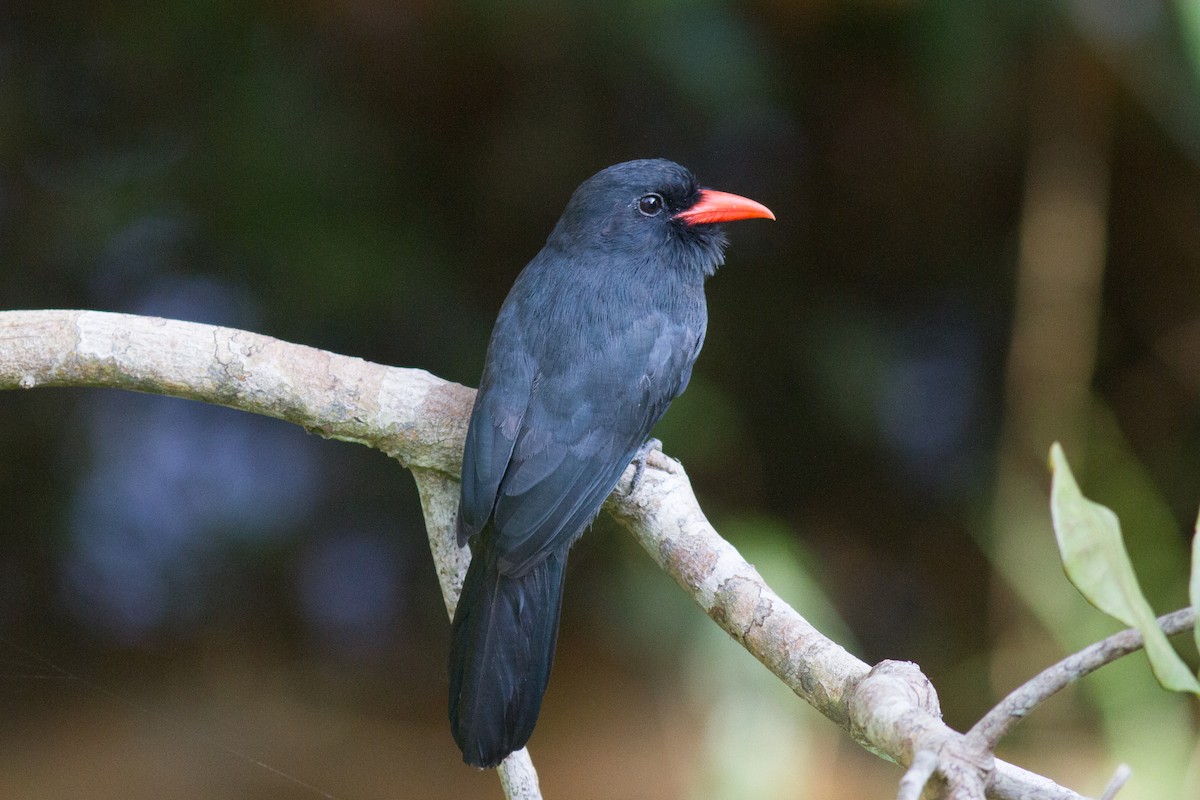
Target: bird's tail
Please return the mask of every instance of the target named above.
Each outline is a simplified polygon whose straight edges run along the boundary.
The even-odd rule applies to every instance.
[[[453,621],[449,666],[450,689],[449,712],[452,732],[466,763],[479,767],[493,768],[509,754],[525,745],[533,731],[549,678],[557,637],[567,552],[554,553],[521,576],[513,577],[500,573],[493,547],[494,531],[490,524],[472,541],[473,554]]]

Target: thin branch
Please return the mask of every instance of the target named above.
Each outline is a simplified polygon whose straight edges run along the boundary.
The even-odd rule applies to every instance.
[[[390,368],[234,329],[142,317],[83,311],[0,312],[0,389],[64,386],[110,387],[191,398],[288,420],[322,436],[366,444],[391,455],[411,469],[418,484],[442,587],[450,608],[461,584],[462,552],[453,544],[449,524],[457,498],[457,475],[473,391],[417,370]],[[872,668],[823,635],[772,590],[732,546],[718,535],[701,511],[681,466],[659,453],[651,453],[647,469],[635,492],[629,493],[630,469],[606,505],[667,573],[675,579],[714,620],[799,695],[871,751],[906,765],[922,750],[936,751],[951,797],[987,796],[1001,800],[1083,800],[1077,793],[972,748],[964,737],[942,724],[935,691],[915,665],[886,661]],[[520,782],[510,773],[502,778],[507,788]]]
[[[1118,766],[1100,798],[1100,800],[1114,800],[1116,795],[1129,779],[1132,775],[1132,768],[1128,765],[1123,763]]]
[[[506,798],[510,800],[541,800],[542,797],[536,771],[526,748],[522,748],[508,756],[497,768],[499,779]]]
[[[1141,633],[1135,629],[1127,629],[1089,646],[1046,669],[1010,693],[973,726],[966,736],[977,748],[991,752],[1005,735],[1038,705],[1071,683],[1124,656],[1142,649],[1144,642]],[[1158,618],[1157,623],[1169,637],[1194,628],[1196,621],[1195,609],[1184,608]]]
[[[916,756],[900,782],[897,800],[920,800],[921,794],[927,784],[937,769],[939,761],[937,754],[930,750],[921,750]]]
[[[414,467],[412,472],[418,488],[429,541],[448,614],[452,620],[470,559],[469,549],[457,547],[454,525],[457,510],[458,482],[442,472]],[[508,756],[498,767],[498,776],[506,798],[510,800],[541,800],[538,776],[527,750],[523,748]]]

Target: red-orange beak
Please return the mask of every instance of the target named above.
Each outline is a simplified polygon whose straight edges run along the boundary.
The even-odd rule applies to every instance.
[[[763,218],[775,220],[775,215],[765,206],[757,202],[735,194],[707,189],[701,189],[699,201],[689,208],[674,215],[674,219],[679,219],[690,225],[725,222],[756,218]]]

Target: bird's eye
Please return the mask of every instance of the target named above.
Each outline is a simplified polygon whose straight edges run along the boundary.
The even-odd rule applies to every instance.
[[[652,193],[640,197],[637,202],[637,206],[640,213],[646,216],[654,216],[660,213],[664,206],[663,198],[657,194]]]

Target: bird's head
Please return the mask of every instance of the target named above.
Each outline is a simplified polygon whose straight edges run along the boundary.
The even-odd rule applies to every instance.
[[[599,248],[608,253],[619,253],[635,258],[664,258],[677,268],[710,276],[722,263],[726,240],[719,223],[754,218],[776,219],[771,211],[759,203],[738,195],[702,188],[688,169],[666,159],[646,159],[621,163],[604,169],[577,187],[547,244],[567,252]]]

